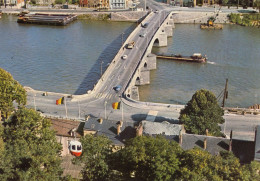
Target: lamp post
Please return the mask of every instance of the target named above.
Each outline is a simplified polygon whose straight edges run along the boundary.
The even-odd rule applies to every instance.
[[[105,62],[101,61],[101,65],[100,70],[101,68],[101,73],[100,77],[102,77],[102,73],[103,75],[102,70],[102,64]]]
[[[106,114],[106,106],[107,102],[106,100],[104,104],[105,108],[105,119],[107,119]]]
[[[122,47],[123,45],[123,38],[124,32],[122,32],[121,41]]]
[[[124,118],[123,113],[123,107],[122,96],[121,95],[119,96],[120,100],[121,104],[120,104],[122,108],[122,122],[123,120],[123,116]]]
[[[64,97],[64,101],[65,109],[66,119],[67,117],[67,108],[66,101],[66,97]]]
[[[78,102],[79,114],[79,120],[80,118],[80,105],[78,100]]]
[[[35,99],[36,95],[35,93],[33,99],[34,97],[34,108],[36,112],[36,106]]]

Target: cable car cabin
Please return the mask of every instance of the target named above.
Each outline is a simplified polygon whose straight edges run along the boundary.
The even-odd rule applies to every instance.
[[[69,146],[70,153],[75,156],[78,157],[82,154],[82,147],[81,142],[74,140],[72,141],[70,141]]]

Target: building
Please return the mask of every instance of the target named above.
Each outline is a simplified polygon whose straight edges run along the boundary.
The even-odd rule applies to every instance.
[[[110,0],[109,3],[109,8],[112,9],[126,9],[126,0]]]
[[[17,6],[19,8],[23,6],[24,4],[24,0],[0,0],[0,5],[9,6]]]
[[[87,2],[87,6],[85,7],[91,8],[104,9],[108,9],[109,7],[109,0],[102,0],[104,1],[100,0],[88,0]]]
[[[50,5],[54,3],[56,1],[54,0],[36,0],[36,4],[45,5]]]

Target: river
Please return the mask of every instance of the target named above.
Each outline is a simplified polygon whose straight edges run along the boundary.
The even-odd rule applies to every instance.
[[[91,89],[114,56],[120,48],[122,41],[135,27],[134,23],[81,20],[78,20],[69,25],[64,27],[37,25],[23,25],[16,23],[17,16],[3,16],[0,20],[0,33],[1,37],[0,50],[0,66],[11,73],[15,79],[19,81],[22,85],[26,85],[38,90],[42,90],[75,94],[82,94]],[[260,31],[256,28],[236,26],[237,25],[225,25],[223,30],[207,31],[209,30],[200,30],[199,25],[187,24],[177,24],[174,30],[174,36],[168,39],[168,47],[154,48],[152,52],[159,52],[178,53],[184,55],[190,55],[196,52],[206,54],[209,60],[208,64],[199,64],[161,60],[157,60],[157,69],[151,72],[151,85],[139,86],[140,98],[143,101],[186,104],[191,98],[195,91],[204,88],[214,92],[217,97],[224,88],[226,79],[228,79],[228,90],[229,92],[226,106],[239,107],[247,107],[254,104],[260,104],[260,79],[259,75],[260,69]]]

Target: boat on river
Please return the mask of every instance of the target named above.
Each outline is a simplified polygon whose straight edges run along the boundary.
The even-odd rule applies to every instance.
[[[195,53],[191,56],[183,56],[179,54],[157,54],[157,58],[164,59],[174,60],[181,61],[191,62],[200,63],[205,63],[207,62],[207,58],[206,55],[202,56],[201,53]]]
[[[17,20],[18,23],[36,24],[54,25],[59,25],[63,26],[68,24],[73,21],[77,18],[77,15],[71,15],[53,14],[45,14],[37,13],[33,14],[27,13],[29,14],[21,14]]]

